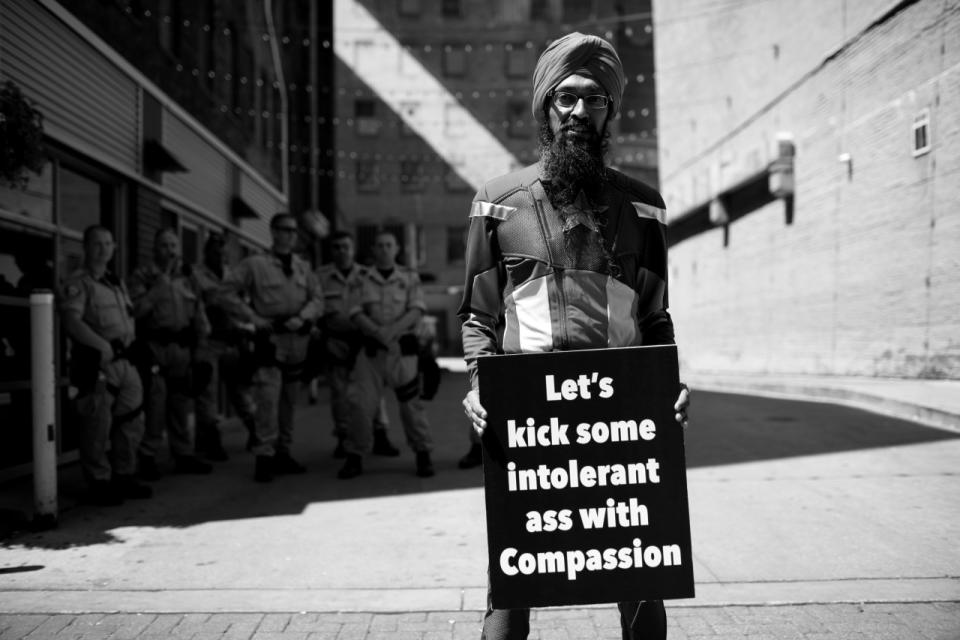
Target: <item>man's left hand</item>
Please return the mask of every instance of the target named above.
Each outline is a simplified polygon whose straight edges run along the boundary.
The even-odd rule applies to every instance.
[[[674,406],[676,412],[675,419],[684,428],[688,428],[688,420],[687,409],[690,405],[690,391],[686,384],[680,382],[681,391]]]
[[[285,321],[284,326],[288,331],[294,332],[299,331],[303,325],[304,321],[301,317],[297,316],[292,316]]]

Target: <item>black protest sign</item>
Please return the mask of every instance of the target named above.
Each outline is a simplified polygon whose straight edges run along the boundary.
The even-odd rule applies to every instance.
[[[478,361],[481,402],[489,414],[483,444],[491,596],[495,609],[694,597],[694,590],[682,426],[675,421],[673,407],[680,390],[675,345],[481,357]]]

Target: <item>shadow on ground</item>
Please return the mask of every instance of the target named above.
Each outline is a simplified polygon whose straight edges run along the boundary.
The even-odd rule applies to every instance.
[[[341,462],[332,458],[333,441],[326,393],[317,405],[299,407],[294,454],[309,468],[305,475],[281,477],[267,486],[252,482],[253,458],[243,450],[245,433],[236,425],[225,434],[231,460],[218,464],[210,476],[169,475],[154,484],[155,498],[110,508],[83,505],[78,465],[68,465],[60,469],[60,520],[57,529],[33,533],[24,514],[32,512],[30,478],[26,478],[0,486],[0,511],[7,530],[0,529],[5,545],[57,549],[115,542],[113,530],[123,527],[188,527],[199,523],[299,514],[311,503],[481,488],[482,469],[459,470],[456,463],[469,447],[467,424],[460,403],[468,382],[464,373],[445,372],[438,396],[428,406],[435,444],[434,457],[438,475],[425,480],[415,476],[413,454],[405,445],[396,411],[391,406],[391,438],[402,453],[398,458],[369,457],[365,462],[365,473],[358,478],[345,482],[335,477]],[[696,391],[686,440],[688,468],[694,468],[930,442],[956,438],[955,434],[851,408],[828,404]]]

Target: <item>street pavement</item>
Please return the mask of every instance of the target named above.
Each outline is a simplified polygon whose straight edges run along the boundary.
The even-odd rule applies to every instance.
[[[252,482],[252,459],[243,452],[244,433],[233,423],[226,436],[231,458],[206,477],[170,475],[155,483],[156,498],[107,509],[81,504],[77,465],[60,469],[60,527],[43,532],[15,531],[0,546],[0,638],[374,639],[477,638],[485,604],[486,554],[481,470],[458,470],[455,462],[467,449],[467,427],[459,402],[467,383],[464,373],[446,371],[439,396],[428,405],[436,443],[437,477],[418,479],[395,412],[391,407],[392,439],[404,451],[399,458],[369,457],[361,478],[337,481],[327,399],[299,408],[295,454],[309,467],[307,475],[282,477],[268,486]],[[696,385],[686,440],[696,598],[667,602],[671,638],[960,639],[960,479],[960,433],[835,404],[707,391]],[[615,606],[541,608],[533,614],[531,638],[620,638]],[[0,486],[0,509],[30,511],[29,479]]]

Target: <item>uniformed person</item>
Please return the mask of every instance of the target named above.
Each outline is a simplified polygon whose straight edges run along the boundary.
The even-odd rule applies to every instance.
[[[72,342],[70,371],[72,384],[77,388],[76,409],[80,419],[80,463],[90,490],[90,499],[97,504],[119,504],[125,498],[149,498],[153,494],[151,488],[136,481],[136,452],[143,434],[143,393],[140,376],[125,354],[135,337],[132,302],[123,283],[107,268],[116,248],[111,232],[105,227],[94,225],[84,231],[84,265],[66,279],[61,293],[60,308],[64,329]]]
[[[194,399],[197,388],[209,383],[209,374],[202,382],[193,377],[194,351],[209,329],[198,285],[191,272],[182,266],[179,237],[175,229],[158,230],[154,239],[154,264],[135,270],[128,282],[138,324],[138,337],[146,343],[154,365],[152,374],[146,382],[146,429],[139,451],[140,474],[143,479],[154,480],[161,477],[156,458],[166,432],[176,471],[181,473],[209,474],[213,467],[195,456],[194,430],[195,414]]]
[[[360,397],[367,400],[361,404],[362,420],[352,425],[345,444],[347,458],[337,477],[344,479],[354,478],[362,473],[362,456],[370,450],[370,424],[377,407],[377,401],[388,387],[394,389],[399,405],[401,419],[408,444],[416,452],[416,474],[422,478],[435,475],[430,453],[432,445],[426,413],[420,395],[417,361],[419,346],[415,330],[426,308],[418,274],[413,270],[397,264],[396,259],[399,249],[395,236],[391,232],[382,231],[376,235],[373,248],[374,264],[364,279],[359,303],[352,308],[351,317],[365,337],[365,344],[357,359],[356,376]]]
[[[323,314],[323,295],[309,264],[293,253],[298,229],[295,217],[288,213],[277,213],[271,220],[272,247],[270,252],[249,256],[238,264],[223,280],[226,295],[246,294],[250,304],[242,303],[239,309],[244,320],[254,324],[262,337],[258,351],[258,365],[253,377],[253,390],[255,409],[255,430],[251,450],[256,455],[255,480],[265,482],[272,480],[275,474],[302,473],[306,469],[289,454],[293,437],[293,411],[309,343],[311,327]]]
[[[350,311],[354,303],[360,299],[364,279],[369,269],[355,262],[355,247],[352,235],[344,230],[332,234],[330,244],[333,261],[318,268],[316,275],[324,294],[325,312],[322,322],[322,332],[323,354],[326,361],[331,397],[331,407],[334,426],[334,435],[338,442],[334,457],[345,457],[344,444],[351,420],[361,419],[354,369],[363,341],[363,335],[350,318]],[[373,454],[394,457],[399,455],[399,450],[390,443],[387,433],[388,422],[382,396],[373,419]]]
[[[196,356],[197,360],[206,365],[211,373],[211,382],[202,389],[196,399],[196,450],[209,460],[225,460],[229,457],[222,444],[221,423],[217,402],[221,381],[225,383],[227,397],[237,415],[251,434],[254,430],[254,405],[250,395],[249,380],[243,379],[238,370],[240,366],[240,356],[237,346],[238,338],[246,337],[246,330],[231,311],[231,305],[221,297],[221,291],[225,274],[229,269],[224,260],[224,238],[217,234],[211,234],[204,244],[204,260],[194,268],[193,273],[200,290],[211,329],[210,335],[201,345]]]

